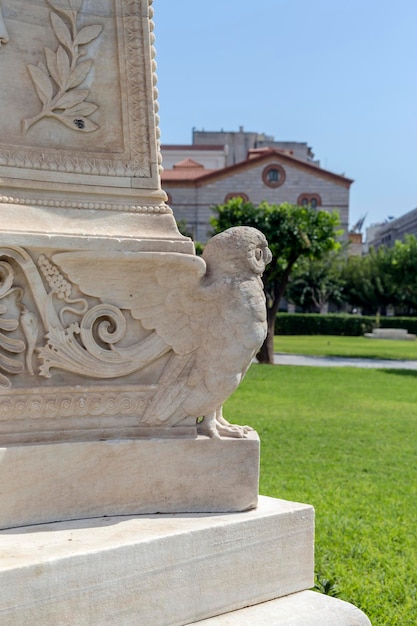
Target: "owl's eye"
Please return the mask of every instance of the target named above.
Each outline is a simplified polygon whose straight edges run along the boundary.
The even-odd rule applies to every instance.
[[[259,261],[262,259],[263,255],[262,250],[260,248],[256,248],[258,249],[255,249],[255,258],[258,262]]]

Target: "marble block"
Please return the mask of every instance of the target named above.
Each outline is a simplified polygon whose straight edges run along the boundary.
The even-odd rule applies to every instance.
[[[11,86],[0,90],[0,207],[1,215],[0,232],[7,242],[20,240],[19,233],[32,234],[45,245],[49,234],[69,239],[68,247],[75,246],[71,238],[120,237],[126,240],[153,240],[152,250],[164,250],[169,247],[190,252],[193,245],[178,233],[171,209],[165,203],[167,197],[160,184],[161,164],[152,0],[3,0],[0,4],[0,73],[2,84]],[[19,245],[29,245],[27,238]]]
[[[39,523],[113,515],[127,515],[149,513],[242,511],[256,507],[258,496],[259,457],[259,438],[254,432],[244,439],[210,439],[201,435],[195,439],[176,438],[170,439],[117,440],[8,446],[0,448],[0,529]]]
[[[24,626],[28,624],[85,626],[111,624],[122,626],[162,626],[186,624],[307,589],[313,584],[313,562],[314,512],[311,506],[261,497],[258,509],[242,513],[198,515],[190,514],[113,517],[27,527],[0,532],[0,619],[2,626]]]

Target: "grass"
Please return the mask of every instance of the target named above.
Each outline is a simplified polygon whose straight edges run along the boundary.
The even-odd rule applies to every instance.
[[[265,495],[313,504],[316,510],[316,571],[320,577],[339,597],[360,607],[370,618],[373,626],[415,626],[417,622],[417,540],[416,536],[417,504],[417,372],[401,370],[365,370],[353,368],[323,368],[253,365],[242,385],[227,402],[225,414],[232,422],[251,424],[261,436],[261,467],[260,492]]]
[[[417,360],[417,341],[381,340],[370,339],[363,337],[325,336],[282,336],[274,336],[274,348],[276,352],[295,354],[326,356],[355,357],[389,359]]]

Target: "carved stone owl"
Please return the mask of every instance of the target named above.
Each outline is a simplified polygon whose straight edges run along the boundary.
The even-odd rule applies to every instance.
[[[202,257],[173,253],[126,253],[112,252],[100,255],[94,252],[58,253],[53,259],[86,294],[100,298],[130,312],[155,339],[159,355],[164,352],[170,355],[158,382],[156,392],[145,411],[144,422],[156,426],[176,426],[191,418],[197,420],[199,433],[214,437],[244,437],[249,428],[229,424],[222,416],[222,405],[240,383],[254,357],[265,339],[267,331],[265,299],[261,277],[266,265],[272,258],[266,239],[260,231],[250,227],[234,227],[215,236],[207,243]]]

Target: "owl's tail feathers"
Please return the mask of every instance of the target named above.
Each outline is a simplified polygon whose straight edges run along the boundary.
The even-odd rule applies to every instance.
[[[173,425],[177,424],[185,418],[187,414],[182,407],[190,391],[187,383],[189,375],[192,369],[194,360],[192,353],[183,356],[173,353],[166,365],[158,383],[157,389],[150,403],[146,409],[143,418],[146,423],[156,425],[156,424]]]

